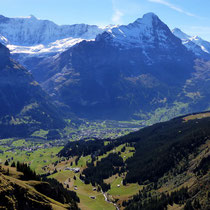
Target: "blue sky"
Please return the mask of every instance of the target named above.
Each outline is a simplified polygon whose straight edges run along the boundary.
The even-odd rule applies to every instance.
[[[198,35],[205,39],[210,41],[210,0],[0,0],[0,14],[10,17],[28,16],[32,14],[38,18],[51,20],[58,24],[67,24],[82,23],[102,25],[115,24],[127,24],[135,20],[148,12],[154,12],[172,29],[175,27],[179,27],[185,32],[191,35]]]

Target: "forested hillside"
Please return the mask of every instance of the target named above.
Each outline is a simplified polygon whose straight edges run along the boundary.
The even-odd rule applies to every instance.
[[[194,205],[192,209],[208,209],[209,187],[200,189],[198,182],[209,186],[209,158],[210,152],[209,148],[210,130],[210,112],[205,112],[176,118],[164,123],[160,123],[147,127],[123,137],[113,140],[93,140],[68,143],[59,154],[60,156],[64,155],[66,157],[77,156],[79,161],[81,156],[91,155],[91,162],[87,163],[87,168],[84,169],[80,177],[87,184],[91,183],[94,186],[100,186],[103,191],[110,191],[110,185],[106,180],[115,175],[122,177],[122,184],[125,186],[133,183],[137,183],[145,188],[132,198],[134,200],[125,201],[121,204],[128,209],[164,209],[169,205],[183,205],[184,209],[189,209],[189,205]],[[125,150],[128,146],[134,147],[134,155],[123,160],[122,155]],[[124,145],[120,151],[115,149]],[[193,183],[187,183],[193,178]],[[201,194],[205,195],[201,200]],[[174,186],[168,187],[169,183]],[[100,146],[104,143],[104,147]],[[196,205],[201,206],[197,208]]]

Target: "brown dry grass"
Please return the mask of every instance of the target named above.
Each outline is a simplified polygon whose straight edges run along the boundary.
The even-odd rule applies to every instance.
[[[210,117],[210,112],[206,112],[208,113],[202,113],[188,116],[183,118],[184,121],[186,122],[190,120],[200,119]]]

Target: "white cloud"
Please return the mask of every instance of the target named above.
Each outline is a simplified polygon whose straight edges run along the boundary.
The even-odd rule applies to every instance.
[[[149,0],[147,1],[152,2],[164,5],[176,11],[192,17],[198,17],[196,15],[186,11],[175,5],[168,2],[164,0]]]
[[[121,23],[121,19],[124,15],[124,11],[123,13],[118,0],[112,0],[112,9],[113,7],[112,22],[115,24],[119,24]]]
[[[123,22],[122,18],[125,16],[129,17],[128,18],[133,16],[137,16],[141,14],[142,4],[142,2],[141,1],[133,0],[112,0],[112,9],[113,11],[111,19],[114,24],[122,24]]]
[[[123,12],[119,11],[121,10],[115,9],[113,15],[112,14],[112,19],[113,23],[118,24],[121,22],[121,18],[124,16]]]

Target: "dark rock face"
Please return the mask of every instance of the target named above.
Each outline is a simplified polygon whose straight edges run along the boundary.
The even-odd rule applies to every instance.
[[[9,58],[10,54],[9,49],[5,47],[5,46],[0,43],[0,66],[1,68],[6,65],[9,61]]]
[[[37,82],[35,82],[31,74],[25,69],[17,63],[9,58],[9,50],[1,44],[0,49],[0,94],[0,133],[1,137],[8,136],[24,136],[32,132],[40,127],[46,128],[57,127],[61,126],[64,124],[57,112],[54,106],[45,92],[41,88]]]

